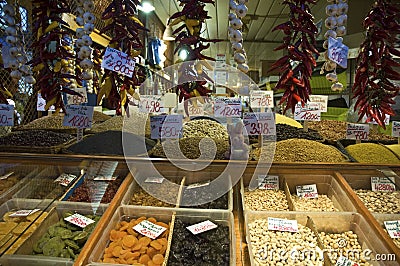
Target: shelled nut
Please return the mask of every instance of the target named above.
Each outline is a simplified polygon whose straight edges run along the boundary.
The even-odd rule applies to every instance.
[[[253,191],[246,189],[244,195],[244,202],[246,209],[258,211],[284,211],[289,209],[285,194],[282,190],[267,190],[257,189]]]
[[[334,205],[331,199],[326,195],[319,194],[317,198],[309,198],[299,197],[296,195],[292,195],[292,200],[293,198],[294,205],[297,211],[321,211],[332,212],[339,211]]]
[[[388,192],[375,191],[359,189],[354,191],[360,198],[368,209],[370,211],[374,213],[385,213],[396,214],[400,213],[400,191]]]

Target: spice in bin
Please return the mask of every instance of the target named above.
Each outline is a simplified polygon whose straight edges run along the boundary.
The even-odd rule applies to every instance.
[[[1,175],[0,178],[0,195],[5,192],[19,182],[23,177],[22,175],[15,173],[12,172],[5,175],[12,174],[5,178],[1,178]],[[4,174],[3,176],[5,176]]]

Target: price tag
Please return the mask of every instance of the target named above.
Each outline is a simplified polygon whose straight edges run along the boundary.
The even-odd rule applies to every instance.
[[[163,183],[163,182],[165,178],[161,177],[148,177],[147,179],[146,177],[145,183],[155,183],[159,184]]]
[[[395,187],[394,183],[395,181],[394,177],[371,177],[371,183],[372,191],[373,191],[392,192],[396,190]]]
[[[182,124],[183,116],[181,115],[162,115],[158,116],[154,116],[150,118],[151,130],[151,138],[153,139],[168,138],[180,138],[182,135]]]
[[[195,106],[191,104],[189,104],[188,110],[188,114],[190,117],[195,116],[203,116],[204,114],[204,112],[203,105],[199,105]]]
[[[155,239],[160,235],[166,230],[166,228],[155,224],[150,222],[146,220],[143,220],[142,222],[133,227],[133,229],[139,233],[152,239]]]
[[[241,117],[242,113],[242,111],[241,102],[239,98],[217,98],[214,103],[214,116],[217,117]]]
[[[215,71],[215,83],[219,85],[225,85],[227,82],[227,72],[225,71]]]
[[[9,215],[11,217],[25,217],[34,213],[40,210],[41,209],[35,209],[31,210],[19,210]]]
[[[276,218],[268,217],[268,230],[274,231],[293,232],[298,232],[298,224],[296,220],[289,220]]]
[[[268,136],[272,135],[276,135],[276,129],[274,113],[270,112],[266,113],[245,113],[243,117],[243,123],[244,127],[243,134],[246,135],[264,135]]]
[[[296,190],[297,196],[305,198],[318,198],[318,193],[317,189],[316,184],[313,184],[309,185],[304,185],[296,186]]]
[[[163,111],[162,108],[162,100],[161,96],[153,95],[141,95],[140,98],[139,106],[139,110],[140,112],[149,113],[160,113]]]
[[[11,173],[8,173],[4,175],[0,176],[0,180],[4,180],[8,178],[9,177],[15,173],[13,172],[9,172]]]
[[[92,126],[93,111],[94,112],[93,106],[71,105],[67,105],[66,108],[66,113],[64,117],[63,124],[63,126],[66,126],[80,128],[91,128]]]
[[[342,256],[340,256],[335,265],[336,266],[359,266],[359,264],[354,262],[353,262],[346,257]]]
[[[14,124],[14,106],[12,105],[4,104],[0,104],[0,126],[13,126]]]
[[[203,187],[207,186],[211,183],[208,181],[205,183],[197,183],[191,184],[187,186],[187,189],[191,189]]]
[[[321,116],[320,105],[321,104],[317,103],[310,102],[306,104],[305,103],[304,108],[300,103],[296,105],[294,115],[294,119],[300,121],[321,121]]]
[[[328,96],[326,95],[310,95],[309,98],[310,98],[310,102],[318,103],[320,104],[320,108],[319,109],[321,113],[326,112],[327,112],[328,102]]]
[[[83,88],[78,88],[72,89],[76,92],[81,94],[82,96],[81,98],[79,95],[75,95],[67,94],[67,101],[69,105],[79,105],[83,103],[87,103],[88,101],[87,97],[87,93],[86,88],[82,87]]]
[[[347,124],[346,139],[361,140],[368,140],[369,130],[369,125],[367,124],[357,124],[349,123]]]
[[[119,177],[117,176],[105,176],[99,175],[101,176],[95,176],[93,180],[98,181],[114,181]]]
[[[391,238],[400,238],[400,220],[395,220],[397,221],[384,221],[384,224],[387,231]]]
[[[275,190],[279,190],[279,176],[275,175],[259,175],[258,178],[258,189]]]
[[[392,136],[395,137],[400,137],[400,122],[398,121],[393,121],[392,124]]]
[[[78,177],[72,174],[68,174],[64,173],[62,174],[53,181],[57,183],[58,183],[63,186],[67,186],[76,178]]]
[[[37,111],[46,111],[45,108],[46,104],[46,100],[42,97],[40,93],[38,93],[37,104]],[[55,106],[53,104],[51,107],[50,105],[49,111],[53,111],[55,110]]]
[[[347,60],[349,48],[341,42],[331,37],[329,37],[328,42],[328,58],[332,60],[332,61],[336,63],[343,68],[347,68]]]
[[[251,91],[250,94],[250,106],[253,108],[273,108],[274,106],[274,100],[273,91]]]
[[[127,54],[115,49],[108,47],[107,46],[101,65],[102,68],[110,70],[121,74],[130,77],[132,77],[134,71],[135,65],[135,60],[130,58]]]
[[[95,221],[87,217],[77,213],[74,214],[65,218],[64,219],[64,220],[69,222],[82,228],[84,228],[88,225],[94,223],[95,223]]]
[[[217,54],[215,64],[215,69],[225,69],[226,65],[226,55],[224,54]]]
[[[213,229],[217,228],[218,226],[212,222],[208,220],[199,223],[186,227],[192,234],[196,235]]]

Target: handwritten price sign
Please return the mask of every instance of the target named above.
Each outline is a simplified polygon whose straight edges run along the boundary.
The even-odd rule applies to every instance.
[[[296,186],[296,192],[298,197],[309,198],[318,198],[318,193],[317,189],[316,184],[313,184],[309,185],[304,185]]]
[[[241,117],[242,111],[241,102],[239,98],[219,98],[215,100],[214,105],[214,116],[217,117]]]
[[[329,37],[328,44],[328,58],[339,65],[340,66],[344,68],[347,68],[347,61],[349,48],[341,42],[331,37]]]
[[[103,59],[101,66],[102,68],[110,70],[121,74],[130,77],[132,77],[134,71],[135,65],[135,61],[129,57],[128,56],[128,55],[118,50],[108,47],[107,46]]]
[[[295,108],[294,117],[295,120],[304,121],[320,121],[321,117],[320,104],[318,103],[308,102],[304,107],[301,104],[297,104]]]
[[[347,127],[346,139],[361,140],[368,140],[369,130],[369,125],[367,124],[357,124],[349,123],[348,122]]]
[[[279,190],[279,176],[261,175],[259,175],[258,178],[258,189],[271,190]]]
[[[182,124],[183,116],[181,115],[162,115],[158,116],[154,116],[150,118],[151,130],[151,138],[153,139],[168,138],[180,138],[182,134]]]
[[[251,91],[250,96],[250,106],[253,108],[273,108],[274,106],[273,91]]]
[[[74,214],[65,218],[64,219],[64,220],[69,222],[82,228],[84,228],[88,225],[94,223],[95,223],[95,221],[87,217],[77,213]]]
[[[40,210],[41,209],[35,209],[31,210],[19,210],[9,215],[11,217],[25,217],[30,215]]]
[[[76,178],[78,177],[72,174],[68,174],[64,173],[62,174],[53,181],[56,183],[58,183],[63,186],[67,186]]]
[[[66,113],[64,117],[63,124],[63,126],[66,126],[80,128],[90,128],[92,127],[92,123],[93,113],[94,109],[93,106],[70,105],[69,105],[67,105],[66,108]]]
[[[243,134],[246,135],[275,135],[276,133],[276,128],[275,124],[274,113],[270,112],[268,113],[245,113],[243,119],[244,129]]]
[[[190,104],[188,108],[188,113],[190,117],[193,116],[200,116],[204,115],[204,110],[202,105],[195,106],[191,104]]]
[[[143,220],[142,222],[133,227],[133,229],[139,233],[152,239],[155,239],[164,232],[167,228],[157,225],[146,220]]]
[[[14,107],[11,105],[4,104],[0,104],[0,126],[13,126],[14,124]]]
[[[395,181],[394,177],[371,177],[371,183],[372,191],[393,192],[394,190],[395,192]]]
[[[149,113],[158,113],[162,112],[162,101],[161,96],[151,95],[144,95],[140,96],[139,110],[140,112]]]
[[[214,229],[218,227],[217,225],[208,220],[206,220],[206,221],[186,227],[191,233],[195,235],[198,234]]]
[[[392,136],[395,137],[400,137],[400,122],[397,121],[393,121],[392,124]]]
[[[328,102],[328,96],[324,95],[310,95],[309,98],[310,98],[310,102],[318,103],[320,104],[320,108],[319,108],[321,113],[326,112],[327,112]]]
[[[87,97],[87,93],[86,88],[76,88],[73,90],[82,95],[82,97],[78,95],[72,95],[68,94],[67,96],[67,100],[68,104],[73,105],[78,105],[83,103],[87,103],[88,101]]]
[[[384,224],[391,238],[400,238],[400,220],[396,220],[398,221],[384,221]]]
[[[298,224],[296,220],[289,220],[276,218],[268,217],[268,230],[279,231],[294,232],[298,232]]]

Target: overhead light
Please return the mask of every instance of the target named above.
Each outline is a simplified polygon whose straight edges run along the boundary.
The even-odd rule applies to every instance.
[[[163,34],[163,40],[166,41],[174,41],[175,39],[175,37],[173,35],[173,30],[171,26],[169,25],[167,25],[165,30]]]
[[[143,12],[145,13],[149,13],[155,10],[155,8],[152,4],[147,1],[143,1],[137,8]]]
[[[186,49],[181,49],[178,56],[179,56],[179,58],[183,61],[185,61],[186,60],[189,53]]]

